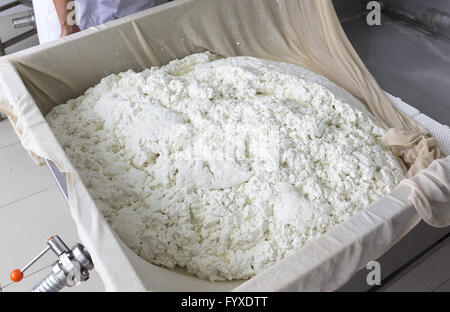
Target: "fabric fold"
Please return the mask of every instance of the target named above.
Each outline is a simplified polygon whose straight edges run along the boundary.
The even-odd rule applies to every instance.
[[[425,132],[418,129],[416,130],[407,130],[403,128],[390,128],[386,134],[386,143],[394,154],[402,159],[408,168],[407,177],[413,177],[421,170],[427,168],[436,159],[442,158],[442,154],[435,139]]]
[[[408,198],[413,204],[420,217],[428,224],[435,227],[445,227],[450,226],[450,155],[447,158],[434,161],[429,167],[421,171],[409,179],[404,180],[400,183],[407,186],[412,190]]]

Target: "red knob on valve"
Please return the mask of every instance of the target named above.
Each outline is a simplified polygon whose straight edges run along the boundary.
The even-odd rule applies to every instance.
[[[24,275],[22,271],[18,269],[17,269],[13,271],[12,271],[10,275],[10,277],[12,281],[18,283],[16,282],[20,282],[23,279]]]

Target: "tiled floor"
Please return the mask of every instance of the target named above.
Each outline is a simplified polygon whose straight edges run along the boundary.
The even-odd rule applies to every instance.
[[[56,259],[53,253],[49,253],[30,269],[26,277],[20,284],[10,284],[9,277],[11,270],[22,267],[42,250],[45,248],[48,237],[57,234],[69,245],[74,245],[79,240],[74,222],[70,215],[68,205],[54,181],[47,167],[37,167],[22,147],[7,120],[0,122],[0,275],[0,291],[25,291],[30,289],[41,279],[50,272],[50,266]],[[65,291],[103,291],[104,287],[100,278],[94,271],[90,280],[84,284]]]
[[[9,284],[9,272],[13,269],[20,267],[30,260],[43,249],[47,238],[55,234],[59,235],[71,245],[79,241],[74,223],[70,215],[68,207],[60,191],[53,180],[49,171],[46,167],[37,167],[28,156],[20,144],[8,121],[1,121],[0,126],[0,256],[0,283],[3,291],[24,291],[28,290],[49,272],[49,266],[56,258],[51,254],[47,254],[34,268],[25,280],[18,284]],[[386,283],[378,290],[383,291],[450,291],[450,238],[447,239]],[[102,291],[104,287],[98,275],[94,271],[93,278],[85,284],[65,291]]]
[[[390,278],[386,282],[378,291],[393,292],[405,291],[418,292],[450,292],[450,237],[448,237],[424,255]]]

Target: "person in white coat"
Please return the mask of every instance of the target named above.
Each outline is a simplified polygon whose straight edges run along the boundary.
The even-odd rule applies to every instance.
[[[93,26],[99,25],[152,7],[170,1],[168,0],[33,0],[35,14],[39,40],[41,44],[75,33]]]

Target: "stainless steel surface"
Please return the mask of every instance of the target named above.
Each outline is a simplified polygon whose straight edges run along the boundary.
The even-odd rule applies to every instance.
[[[3,5],[0,5],[0,12],[5,11],[22,4],[22,1],[12,1]]]
[[[15,28],[30,27],[34,27],[29,30],[19,34],[7,40],[2,40],[0,37],[0,56],[6,55],[6,49],[36,35],[37,31],[34,21],[34,14],[32,10],[25,16],[12,20],[12,26]],[[24,5],[32,9],[32,1],[19,0],[21,1],[12,1],[3,5],[0,5],[0,12],[4,12],[16,7]]]
[[[47,275],[43,280],[33,287],[31,291],[29,292],[57,292],[61,291],[65,286],[66,288],[66,276],[64,271],[60,266],[59,264],[56,264],[52,272]]]
[[[49,239],[48,244],[58,257],[58,260],[53,264],[51,273],[50,273],[31,290],[31,292],[57,292],[66,287],[73,287],[78,283],[87,281],[89,278],[89,270],[95,269],[90,255],[83,245],[77,244],[70,250],[64,242],[57,235]]]
[[[67,203],[69,203],[68,193],[67,186],[67,182],[65,174],[60,172],[56,165],[51,161],[47,160],[46,159],[46,163],[50,170],[53,176],[65,198]]]
[[[450,42],[436,38],[415,28],[386,16],[382,15],[381,26],[368,26],[364,19],[360,19],[344,22],[343,27],[349,39],[365,64],[383,89],[393,95],[401,98],[407,103],[430,117],[443,124],[450,126]]]
[[[70,252],[70,250],[66,244],[58,237],[60,236],[55,236],[51,238],[47,243],[58,257],[65,253]]]
[[[21,270],[22,273],[26,272],[31,266],[39,260],[42,256],[48,252],[51,248],[50,246],[47,246],[44,250],[28,263],[28,264],[24,266]]]
[[[33,8],[33,0],[21,0],[22,4],[23,5],[24,5],[28,7]]]
[[[450,40],[450,1],[434,0],[384,0],[383,12],[389,16],[421,31],[425,31],[435,36],[443,39]]]
[[[37,34],[37,30],[35,28],[21,34],[14,37],[6,41],[2,42],[0,40],[0,56],[5,55],[6,53],[5,49],[14,45],[20,42]]]
[[[365,8],[365,0],[333,0],[333,5],[334,3],[335,10],[341,22],[343,22],[349,20],[353,20],[353,19],[361,17],[362,13]]]
[[[91,271],[94,267],[90,254],[84,246],[80,244],[78,244],[73,248],[72,252],[74,259],[76,259],[81,265],[83,267]]]
[[[32,0],[15,0],[17,1],[12,1],[5,3],[7,4],[0,5],[0,12],[8,10],[13,8],[17,6],[24,5],[31,8],[33,7],[32,2]]]
[[[55,292],[59,291],[65,287],[70,287],[74,286],[78,283],[87,281],[89,278],[89,271],[95,268],[88,250],[87,251],[82,244],[77,244],[70,250],[61,238],[57,235],[51,237],[47,242],[47,248],[43,250],[40,254],[31,261],[21,270],[14,270],[11,274],[11,279],[15,282],[20,282],[23,278],[23,273],[41,258],[46,253],[52,249],[59,259],[52,265],[52,271],[34,287],[32,288],[31,292]]]
[[[15,18],[12,21],[14,28],[18,29],[20,28],[29,27],[33,27],[36,25],[35,22],[35,16],[33,12],[31,11],[26,15],[21,17]]]
[[[393,274],[406,265],[412,260],[419,256],[425,251],[438,241],[449,235],[450,231],[450,228],[438,229],[430,226],[423,222],[421,222],[416,227],[378,259],[376,259],[380,264],[381,271],[382,285],[385,285],[384,280],[388,278]],[[367,284],[366,279],[369,271],[364,268],[355,274],[352,279],[339,289],[340,292],[369,291],[374,287]]]

